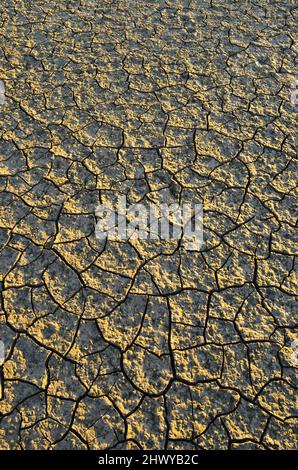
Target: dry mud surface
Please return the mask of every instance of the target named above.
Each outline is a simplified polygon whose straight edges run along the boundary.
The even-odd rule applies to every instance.
[[[297,185],[295,136],[297,104],[290,99],[297,69],[297,12],[294,1],[119,0],[44,1],[2,0],[0,7],[0,78],[5,83],[6,97],[1,109],[0,148],[0,275],[1,285],[0,338],[5,347],[1,368],[0,449],[297,449],[297,352],[292,346],[297,338],[297,280],[294,261],[297,248]],[[156,202],[196,201],[204,203],[204,245],[200,251],[188,251],[176,240],[102,242],[95,237],[95,206],[125,193],[130,203],[149,200]]]

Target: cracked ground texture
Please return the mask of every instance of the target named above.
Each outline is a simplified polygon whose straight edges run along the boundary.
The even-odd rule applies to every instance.
[[[297,277],[294,260],[297,250],[296,110],[290,96],[297,69],[297,9],[294,1],[97,0],[2,0],[0,7],[0,77],[5,85],[6,100],[0,111],[0,279],[1,283],[0,338],[5,347],[0,386],[0,448],[7,449],[297,449],[297,364],[291,345],[297,338]],[[95,209],[99,202],[112,201],[119,195],[127,195],[128,203],[196,201],[204,204],[204,245],[200,251],[188,251],[176,240],[99,241],[95,236]]]

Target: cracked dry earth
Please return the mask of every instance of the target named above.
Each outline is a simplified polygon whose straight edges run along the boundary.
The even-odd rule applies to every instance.
[[[5,347],[1,369],[0,448],[8,449],[297,449],[297,355],[291,346],[297,338],[297,280],[294,261],[297,249],[296,118],[297,106],[291,102],[291,88],[297,72],[297,12],[294,1],[119,0],[111,1],[2,0],[0,7],[0,76],[6,88],[5,104],[1,107],[0,167],[1,171],[0,261],[1,291],[0,338]],[[112,201],[119,195],[127,195],[129,203],[144,201],[165,202],[196,201],[204,204],[204,245],[200,251],[187,251],[178,240],[99,241],[95,236],[95,209],[99,202]]]

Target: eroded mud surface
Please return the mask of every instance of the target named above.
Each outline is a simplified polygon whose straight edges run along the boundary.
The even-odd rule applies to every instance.
[[[129,449],[292,449],[297,447],[297,355],[291,346],[297,338],[297,279],[295,269],[297,241],[296,105],[291,102],[291,86],[297,72],[297,12],[294,1],[216,1],[156,0],[80,1],[2,0],[0,7],[0,76],[6,87],[5,103],[1,106],[0,251],[1,300],[0,335],[6,350],[1,372],[0,441],[1,449]],[[130,201],[177,202],[182,199],[204,203],[205,243],[201,251],[189,252],[176,241],[101,242],[94,236],[96,205],[125,193]]]

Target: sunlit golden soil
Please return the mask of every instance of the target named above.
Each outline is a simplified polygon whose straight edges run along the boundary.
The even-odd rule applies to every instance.
[[[5,98],[0,110],[0,337],[4,350],[0,372],[0,449],[297,449],[297,322],[297,275],[294,264],[297,251],[297,169],[296,128],[298,101],[295,92],[297,68],[297,9],[294,1],[118,0],[112,1],[2,0],[0,6],[0,77],[5,87]],[[96,205],[113,201],[121,194],[130,202],[174,203],[184,201],[204,204],[204,244],[200,250],[189,251],[177,240],[99,240],[95,235]]]

